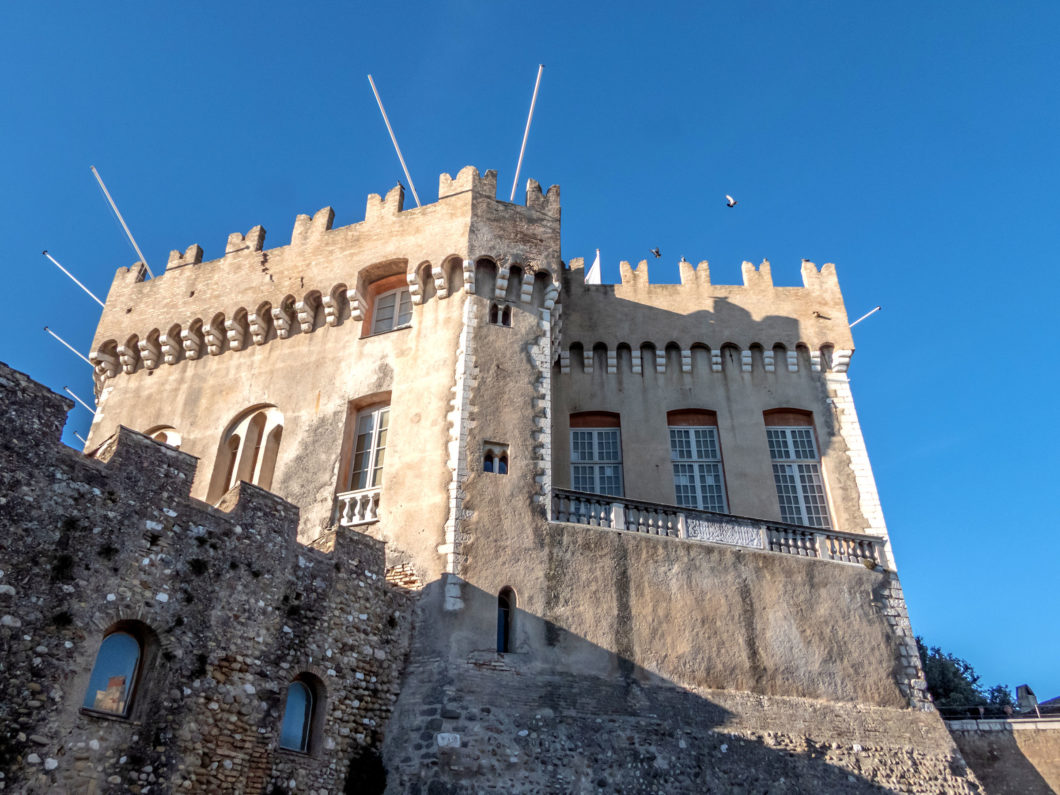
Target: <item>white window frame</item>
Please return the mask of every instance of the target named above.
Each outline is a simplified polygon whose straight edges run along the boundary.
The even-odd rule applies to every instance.
[[[412,312],[411,296],[408,287],[400,287],[380,293],[374,298],[371,331],[371,336],[411,326]],[[380,303],[390,296],[394,297],[393,315],[385,327],[381,327]],[[401,322],[403,306],[407,306],[407,313],[405,321]]]
[[[354,491],[376,488],[381,486],[387,439],[380,445],[380,435],[385,432],[388,437],[390,404],[383,404],[364,409],[356,414],[350,459],[349,490]],[[367,453],[366,465],[361,468],[358,464],[359,449],[357,444],[362,435],[362,422],[367,420],[371,422],[369,447],[363,451]],[[364,477],[364,484],[359,484],[358,477],[362,473]]]
[[[769,445],[772,467],[782,521],[800,525],[828,529],[832,528],[826,490],[813,426],[802,425],[798,426],[767,426],[767,441]]]
[[[674,479],[675,499],[678,506],[721,513],[728,513],[727,499],[719,436],[717,427],[708,425],[668,425]],[[687,456],[680,445],[675,445],[676,437],[687,433]],[[680,486],[689,486],[692,492],[682,496]],[[700,434],[709,435],[712,444],[701,438]],[[691,482],[682,483],[681,479],[690,477]],[[716,487],[716,493],[711,493],[711,486]],[[690,470],[679,473],[679,469]]]
[[[617,427],[579,427],[570,429],[571,477],[571,486],[573,490],[619,497],[624,496],[623,472],[621,442],[621,428]],[[589,458],[579,457],[577,444],[589,443]],[[606,490],[602,490],[600,485],[603,478],[611,481]],[[615,450],[615,456],[611,458],[607,452],[610,448]],[[615,436],[613,444],[608,440],[611,435]]]

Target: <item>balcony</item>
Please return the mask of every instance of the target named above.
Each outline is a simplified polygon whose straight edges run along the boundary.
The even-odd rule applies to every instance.
[[[863,565],[881,566],[884,560],[883,538],[746,518],[731,515],[559,489],[553,489],[551,520],[704,542],[727,544],[771,552]]]
[[[369,488],[341,493],[337,495],[338,515],[338,521],[341,526],[349,527],[370,524],[378,521],[378,512],[380,500],[380,487]]]

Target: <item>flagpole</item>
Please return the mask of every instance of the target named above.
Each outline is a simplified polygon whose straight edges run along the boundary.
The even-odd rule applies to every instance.
[[[49,328],[45,325],[44,330],[54,338],[83,360],[89,365],[94,367],[91,361],[63,339]]]
[[[408,180],[414,198],[418,207],[422,206],[408,170],[391,125],[386,113],[378,91],[372,77],[369,73],[368,79],[387,128],[398,156],[405,175]]]
[[[531,105],[525,129],[512,188],[510,198],[510,202],[514,202],[515,195],[518,183],[519,175],[527,143],[529,131],[533,116],[544,65],[540,63],[533,92]]]
[[[91,407],[71,390],[68,387],[64,386],[63,389],[65,391],[79,403],[88,410],[95,416],[97,412],[97,410]]]
[[[104,307],[104,302],[102,301],[64,267],[53,257],[49,254],[47,250],[43,250],[42,254],[53,263],[76,284],[102,307]]]
[[[154,275],[133,236],[129,228],[110,194],[97,170],[94,166],[89,166],[92,172],[100,186],[112,209],[116,215],[140,260],[143,264],[149,276],[154,279]]]

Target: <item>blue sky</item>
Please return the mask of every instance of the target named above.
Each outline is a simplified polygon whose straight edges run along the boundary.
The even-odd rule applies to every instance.
[[[375,76],[422,200],[436,198],[437,176],[469,164],[498,170],[502,195],[510,190],[537,63],[547,64],[522,175],[563,188],[564,258],[603,254],[605,281],[617,281],[619,259],[640,260],[658,245],[664,256],[651,264],[654,281],[677,281],[677,259],[710,260],[715,283],[739,283],[740,261],[770,259],[777,284],[799,284],[799,259],[836,263],[851,318],[881,304],[885,309],[856,328],[853,385],[916,632],[974,664],[986,683],[1031,684],[1041,698],[1059,695],[1056,568],[1057,425],[1048,418],[1058,390],[1056,334],[1060,112],[1060,5],[1053,3],[705,3],[672,5],[475,2],[423,3],[104,3],[5,4],[1,12],[0,199],[9,318],[0,337],[0,358],[54,388],[92,394],[89,368],[43,333],[46,324],[87,352],[99,308],[39,254],[45,247],[102,298],[116,269],[135,260],[88,169],[98,167],[154,270],[162,271],[169,250],[200,243],[207,259],[220,256],[228,233],[264,224],[269,247],[286,243],[296,214],[334,205],[337,225],[361,221],[366,194],[387,191],[402,175],[364,76]],[[75,407],[66,432],[88,428],[88,411]],[[740,200],[735,211],[724,208],[726,192]]]

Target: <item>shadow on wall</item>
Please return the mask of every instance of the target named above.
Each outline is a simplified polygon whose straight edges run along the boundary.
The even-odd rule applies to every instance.
[[[463,582],[455,598],[454,584],[436,580],[424,589],[417,610],[415,636],[399,699],[385,735],[383,757],[387,772],[387,793],[469,793],[490,790],[513,792],[747,792],[882,793],[915,785],[954,792],[979,792],[936,715],[903,710],[880,710],[820,701],[771,699],[746,693],[719,693],[717,702],[680,687],[631,661],[516,606],[507,620],[514,652],[498,653],[494,644],[505,638],[490,621],[470,628],[468,617],[483,615],[482,606],[498,605],[498,597]],[[568,660],[580,660],[586,674],[558,673],[537,661],[532,648],[562,646]],[[477,637],[478,649],[462,656],[452,652],[457,648],[475,648],[470,635]],[[463,603],[461,611],[444,610],[456,598]]]

